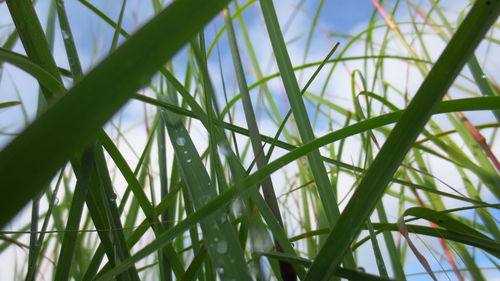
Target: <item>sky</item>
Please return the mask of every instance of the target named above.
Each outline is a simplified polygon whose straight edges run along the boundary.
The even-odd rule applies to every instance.
[[[349,41],[335,34],[356,34],[365,29],[375,9],[370,0],[341,0],[325,1],[317,23],[309,53],[304,60],[306,35],[320,1],[314,0],[301,1],[285,0],[274,1],[285,38],[293,65],[321,61],[337,41],[341,44],[337,55]],[[108,54],[114,30],[76,0],[66,0],[66,6],[76,44],[84,69],[88,71]],[[0,102],[15,100],[20,96],[30,120],[36,115],[36,98],[38,90],[36,81],[28,75],[10,65],[4,65],[0,85]],[[260,43],[254,45],[265,76],[277,72],[265,27],[258,5],[254,4],[243,13],[252,41]],[[132,148],[143,148],[146,138],[144,129],[136,125],[144,120],[143,105],[134,101],[127,104],[115,120],[120,119],[124,128],[130,128],[127,132],[129,147],[122,142],[120,147],[131,164],[138,160]],[[326,98],[348,109],[352,109],[350,77],[350,72],[356,69],[363,69],[362,61],[354,61],[338,67],[326,89]],[[386,79],[399,88],[406,88],[410,93],[416,91],[422,79],[415,70],[408,70],[407,64],[394,60],[386,64]],[[153,10],[149,1],[128,0],[122,28],[132,33],[152,17]],[[0,133],[17,133],[26,125],[21,108],[0,110]],[[226,36],[222,36],[219,44],[220,58],[228,92],[231,97],[237,93]],[[254,98],[255,107],[259,121],[259,128],[263,134],[274,135],[277,126],[266,116],[263,106]],[[120,9],[121,0],[89,1],[111,18],[117,20]],[[434,158],[431,165],[440,168],[440,177],[453,186],[460,183],[451,165]],[[274,79],[268,84],[279,105],[280,112],[284,115],[288,107],[284,90],[280,79]],[[209,68],[216,91],[222,93],[222,80],[219,74],[219,59],[215,48],[209,58]],[[0,3],[0,43],[12,29],[11,20],[5,3]],[[68,68],[60,31],[56,28],[54,56],[59,66]],[[289,188],[286,184],[289,176],[297,170],[296,165],[290,164],[283,173],[273,175],[273,180],[279,183],[282,192]],[[200,152],[206,145],[206,135],[200,123],[194,122],[193,137]],[[435,35],[429,34],[427,38],[430,53],[434,59],[438,57],[444,45]],[[174,66],[177,77],[182,77],[185,70],[186,48],[174,58]],[[465,1],[442,1],[442,5],[448,7],[447,12],[454,17],[465,7]],[[349,163],[358,157],[356,151],[360,142],[354,139],[348,143],[348,151],[342,160]],[[224,23],[219,15],[206,30],[207,43],[211,40]],[[494,122],[493,115],[482,112],[467,114],[473,123]],[[43,26],[47,20],[48,0],[38,0],[36,8]],[[494,80],[500,72],[499,66],[492,61],[481,61],[485,66],[486,74]],[[359,255],[360,264],[369,272],[376,273],[372,255]],[[328,132],[330,126],[320,114],[315,127],[315,135],[320,136]],[[246,52],[241,53],[249,84],[256,81]],[[302,87],[316,68],[310,68],[302,73],[296,73]],[[352,47],[344,56],[363,55],[364,46],[359,44]],[[499,53],[498,46],[481,45],[477,54],[486,54],[486,49],[493,54]],[[392,54],[404,54],[402,46],[396,43],[389,48]],[[14,136],[0,135],[0,149],[7,144]],[[310,91],[317,93],[323,88],[320,82],[311,84]],[[403,7],[398,15],[400,20],[408,19],[407,7]],[[417,262],[413,262],[409,272],[423,272]],[[344,186],[349,187],[354,184],[354,179],[346,177],[343,181]],[[343,122],[343,117],[334,115],[336,122],[333,126],[338,128]],[[244,126],[243,114],[237,114],[235,123]],[[388,199],[385,207],[396,212],[397,207]],[[315,106],[309,103],[308,108],[311,119],[315,114]],[[4,280],[13,273],[1,270],[0,279]],[[11,252],[0,254],[0,262],[7,261]],[[418,275],[408,280],[430,280],[424,275]],[[396,98],[394,102],[400,107],[404,106],[405,100]],[[315,81],[323,81],[327,75],[323,71]],[[18,42],[13,51],[25,53]],[[386,29],[377,29],[374,34],[381,37]],[[349,188],[345,188],[338,196],[346,196]],[[448,274],[443,280],[454,280],[453,274]],[[361,249],[361,253],[371,251],[368,245]],[[493,147],[493,151],[499,151],[498,140]],[[277,150],[274,157],[282,155],[285,151]],[[421,5],[427,5],[427,1],[414,1]],[[456,91],[456,97],[464,97],[463,93]],[[433,265],[439,267],[440,262],[432,261]],[[242,37],[238,36],[239,43],[243,45]],[[391,8],[396,1],[388,1]],[[436,117],[445,124],[444,117]],[[408,260],[416,260],[409,253]],[[431,243],[429,248],[436,246],[435,241]],[[383,22],[377,14],[377,22]],[[450,207],[457,203],[449,201]],[[113,134],[110,124],[107,129]],[[223,98],[219,98],[219,103],[223,104]],[[257,90],[251,93],[257,97]],[[117,176],[119,187],[121,178]],[[428,247],[423,242],[421,248]],[[144,94],[150,94],[147,89]],[[247,1],[238,1],[242,4]]]

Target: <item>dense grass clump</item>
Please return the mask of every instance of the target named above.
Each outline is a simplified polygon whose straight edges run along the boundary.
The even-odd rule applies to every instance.
[[[491,61],[499,55],[498,20],[500,1],[364,1],[362,6],[324,1],[188,0],[117,1],[111,7],[102,2],[50,0],[46,1],[8,0],[0,4],[0,15],[11,15],[0,28],[0,244],[1,278],[33,280],[344,280],[487,280],[499,274],[500,236],[496,215],[500,206],[500,169],[497,134],[500,114],[499,68]],[[362,19],[348,18],[358,26],[349,28],[342,15],[330,16],[344,5],[367,15]],[[102,32],[88,36],[95,23]]]

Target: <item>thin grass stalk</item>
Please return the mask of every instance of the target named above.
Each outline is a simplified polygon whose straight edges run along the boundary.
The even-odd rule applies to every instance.
[[[122,24],[123,18],[124,13],[127,2],[127,0],[123,0],[122,3],[120,10],[119,16],[116,27],[115,26],[115,31],[113,35],[112,41],[111,43],[110,52],[113,52],[116,48],[118,44],[118,41]]]
[[[291,63],[287,53],[283,37],[279,28],[279,23],[277,19],[274,7],[271,1],[260,1],[263,14],[276,57],[279,69],[280,69],[285,88],[293,111],[294,111],[297,124],[303,142],[308,142],[314,139],[313,131],[306,112],[305,106],[299,95],[300,91],[292,69]],[[317,150],[308,155],[309,160],[314,176],[322,202],[329,220],[330,225],[333,225],[340,213],[337,207],[336,199],[331,189],[326,171],[320,157],[319,151]]]
[[[241,33],[243,37],[248,54],[254,70],[257,81],[263,81],[264,77],[261,67],[253,46],[252,41],[248,33],[248,29],[246,25],[245,21],[242,16],[235,12],[233,17],[238,15],[239,24]],[[262,91],[265,96],[270,108],[272,114],[270,114],[272,120],[277,124],[282,124],[283,120],[281,116],[275,100],[272,95],[266,83],[261,83],[260,91]],[[247,5],[239,7],[238,2],[234,0],[234,4],[238,11],[242,9]],[[284,134],[287,138],[289,135],[287,130],[285,127]],[[251,86],[248,88],[249,92],[252,88]],[[224,116],[224,110],[220,115]]]
[[[209,77],[206,58],[196,47],[194,49],[197,61],[200,66],[200,71],[203,78],[205,95],[212,98],[207,100],[207,105],[206,110],[209,116],[213,114],[215,118],[208,118],[208,124],[207,128],[210,133],[211,139],[220,150],[227,161],[233,177],[236,188],[242,190],[242,180],[246,175],[245,171],[238,158],[231,149],[225,135],[210,124],[211,120],[217,120],[219,114],[215,101],[215,93]],[[261,197],[256,193],[251,191],[251,201],[246,195],[236,200],[242,200],[234,203],[242,205],[235,207],[241,213],[242,219],[242,225],[245,225],[248,230],[251,246],[253,251],[261,249],[266,247],[266,242],[270,240],[267,231],[263,229],[257,215],[251,211],[255,202],[259,209],[263,207],[258,205],[259,201],[255,201],[257,197]],[[256,278],[260,280],[264,278],[262,270],[263,270],[261,260],[258,256],[255,260],[254,265],[256,272]],[[216,153],[212,157],[215,161],[216,165],[220,166],[220,159]],[[220,184],[226,185],[223,175],[219,179]],[[214,101],[215,112],[212,111],[211,100]],[[246,235],[245,234],[240,241],[246,241]],[[239,233],[245,233],[247,229],[242,229]],[[225,186],[223,190],[228,189]]]
[[[164,232],[164,227],[159,222],[156,214],[158,214],[147,198],[140,184],[135,177],[133,172],[127,164],[125,160],[113,143],[105,133],[101,132],[99,136],[100,141],[115,162],[115,163],[122,173],[128,183],[138,202],[140,207],[146,216],[146,220],[149,222],[152,229],[157,236]],[[180,276],[184,271],[180,261],[176,253],[170,244],[162,250],[170,262],[175,273]],[[145,174],[146,169],[142,168]],[[150,136],[155,136],[152,132]]]
[[[165,198],[169,192],[168,188],[167,167],[167,161],[166,157],[167,153],[166,148],[165,130],[163,118],[159,118],[157,133],[158,156],[159,176],[160,180],[161,198]],[[159,256],[160,274],[160,280],[171,280],[171,270],[170,265],[168,259],[164,256],[163,251],[159,251],[158,256]],[[173,218],[169,209],[167,209],[161,213],[161,220],[166,230],[172,224],[168,222]],[[160,114],[158,111],[158,115]]]
[[[224,17],[226,25],[234,67],[243,104],[244,111],[248,128],[254,156],[256,159],[257,168],[261,168],[267,164],[267,160],[262,151],[263,148],[257,123],[245,76],[243,68],[232,22],[227,7],[224,11]],[[271,209],[279,224],[284,228],[283,222],[276,197],[272,181],[270,177],[267,177],[262,183],[262,188],[266,202]],[[296,280],[296,275],[291,265],[280,261],[281,276],[285,280]],[[283,252],[279,243],[274,243],[278,252]]]
[[[76,246],[76,241],[78,232],[76,231],[79,227],[82,216],[82,212],[89,185],[94,163],[94,151],[92,147],[83,153],[79,174],[77,178],[77,183],[73,197],[65,232],[62,239],[61,247],[61,251],[58,257],[58,262],[55,275],[54,280],[68,280],[73,259],[73,253]]]

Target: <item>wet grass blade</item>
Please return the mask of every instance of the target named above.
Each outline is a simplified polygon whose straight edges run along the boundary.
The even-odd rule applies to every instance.
[[[205,168],[204,164],[180,118],[172,113],[168,112],[162,114],[171,141],[173,145],[177,161],[188,192],[189,198],[192,202],[195,210],[198,210],[216,196],[216,189]],[[200,223],[204,236],[204,243],[213,264],[222,279],[245,280],[251,280],[243,254],[233,227],[225,214],[222,210],[208,217]]]

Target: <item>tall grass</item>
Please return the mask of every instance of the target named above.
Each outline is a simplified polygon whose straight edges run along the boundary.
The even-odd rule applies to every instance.
[[[341,280],[485,280],[499,273],[500,233],[495,215],[499,208],[500,165],[496,157],[500,101],[496,67],[488,64],[498,52],[499,0],[476,0],[447,9],[438,1],[365,1],[371,16],[363,20],[363,27],[349,33],[328,32],[324,51],[316,48],[335,18],[328,16],[329,3],[322,1],[284,3],[268,0],[253,1],[182,0],[165,3],[161,0],[139,3],[149,7],[148,19],[134,32],[128,31],[137,2],[122,0],[110,11],[85,0],[70,4],[105,27],[109,47],[96,63],[89,63],[87,47],[77,41],[81,28],[63,0],[39,1],[44,10],[27,0],[7,0],[2,4],[12,19],[0,31],[0,88],[10,92],[0,100],[2,146],[0,153],[0,255],[3,278],[34,280]],[[38,83],[38,97],[26,97],[19,78],[8,74],[18,67]],[[303,31],[293,22],[303,14],[311,17]],[[38,99],[37,107],[29,106]]]

